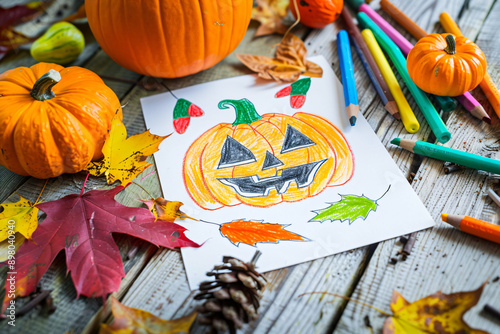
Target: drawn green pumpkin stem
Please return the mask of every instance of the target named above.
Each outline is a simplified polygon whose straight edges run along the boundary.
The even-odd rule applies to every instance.
[[[233,127],[239,124],[247,124],[249,125],[254,122],[263,118],[257,112],[252,102],[245,98],[238,100],[234,100],[228,99],[220,101],[218,105],[219,109],[229,109],[229,106],[233,106],[235,108],[236,116],[236,120],[232,124]]]

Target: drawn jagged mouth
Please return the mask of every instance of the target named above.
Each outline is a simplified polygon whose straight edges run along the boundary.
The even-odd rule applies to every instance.
[[[243,177],[225,178],[218,178],[219,181],[224,184],[233,188],[237,194],[243,197],[267,197],[272,189],[276,189],[278,194],[282,194],[287,191],[292,182],[295,182],[298,188],[308,187],[314,180],[316,174],[319,169],[328,159],[325,159],[310,163],[283,169],[281,171],[281,175],[277,176],[273,176],[261,179],[258,175],[247,176]]]

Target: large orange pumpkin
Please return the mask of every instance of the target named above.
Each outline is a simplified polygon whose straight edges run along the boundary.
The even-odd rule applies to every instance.
[[[65,173],[73,173],[81,171],[93,159],[99,159],[102,155],[101,150],[111,124],[111,120],[117,111],[122,114],[119,101],[113,91],[105,85],[98,75],[86,69],[75,67],[65,68],[57,64],[39,63],[30,68],[20,67],[7,71],[0,75],[0,164],[19,175],[29,175],[38,178],[50,178]]]
[[[297,20],[298,17],[295,5],[297,6],[300,16],[300,22],[310,28],[322,28],[336,20],[339,16],[343,7],[343,0],[290,0],[290,8],[293,15]]]
[[[315,115],[299,112],[291,116],[280,114],[269,114],[259,115],[250,101],[243,100],[222,100],[218,107],[225,110],[230,104],[236,108],[236,119],[233,124],[221,123],[210,129],[193,142],[186,154],[184,161],[183,172],[186,188],[194,201],[202,208],[212,210],[243,203],[251,206],[268,207],[283,202],[295,202],[319,194],[328,186],[343,185],[353,176],[354,160],[349,145],[340,131],[326,119]]]
[[[487,65],[485,56],[478,46],[468,39],[462,36],[455,36],[451,34],[446,33],[442,34],[432,34],[420,39],[408,54],[407,63],[407,69],[410,76],[417,86],[426,92],[436,95],[445,96],[457,96],[475,88],[482,80],[486,72]]]
[[[216,64],[234,50],[244,37],[251,17],[252,0],[184,0],[180,1],[162,0],[86,0],[85,4],[88,21],[92,31],[100,46],[115,62],[128,69],[145,75],[168,78],[175,78],[199,72]]]

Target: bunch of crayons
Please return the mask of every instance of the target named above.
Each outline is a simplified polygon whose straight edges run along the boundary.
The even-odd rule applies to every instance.
[[[362,0],[345,0],[353,10],[358,11],[357,20],[364,29],[361,33],[345,5],[342,11],[342,16],[348,31],[342,30],[337,34],[337,42],[347,115],[351,125],[355,125],[359,109],[349,42],[350,37],[368,75],[387,111],[396,119],[401,119],[406,130],[410,133],[418,132],[420,125],[408,103],[382,49],[387,53],[412,95],[437,139],[441,143],[446,143],[451,139],[451,135],[427,95],[413,83],[407,71],[405,58],[414,46]],[[421,155],[458,164],[463,166],[493,173],[500,174],[500,161],[426,142],[395,138],[390,143]],[[500,244],[500,226],[488,223],[471,217],[443,214],[442,220],[466,232]],[[387,0],[381,0],[380,4],[383,9],[417,39],[428,35],[425,31]],[[491,119],[484,109],[470,93],[466,93],[456,98],[473,116],[491,125]],[[487,73],[480,85],[496,114],[500,117],[500,92]],[[439,19],[445,31],[458,36],[463,36],[458,26],[447,13],[442,13]],[[442,110],[448,112],[455,109],[455,101],[449,97],[434,96],[435,100]],[[500,199],[497,194],[495,201],[500,205]]]

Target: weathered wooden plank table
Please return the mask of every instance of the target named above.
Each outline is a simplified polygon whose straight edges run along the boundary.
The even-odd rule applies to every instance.
[[[323,292],[348,296],[388,312],[392,290],[397,290],[411,302],[440,290],[446,293],[476,289],[489,279],[478,305],[466,314],[465,319],[472,326],[494,333],[500,333],[500,323],[484,315],[481,311],[486,302],[500,309],[500,246],[460,232],[441,222],[440,213],[445,212],[468,215],[497,223],[500,210],[486,195],[488,186],[499,191],[500,185],[497,176],[468,169],[448,175],[444,174],[442,162],[417,156],[388,144],[392,138],[407,134],[401,122],[395,120],[385,111],[358,58],[353,56],[361,111],[437,222],[434,228],[413,234],[415,245],[405,261],[400,255],[403,245],[398,238],[347,252],[267,273],[268,285],[265,292],[258,320],[246,326],[243,332],[268,333],[357,333],[380,332],[385,317],[369,307],[327,294],[298,295],[310,292]],[[115,238],[120,248],[126,272],[119,291],[113,294],[126,305],[146,310],[164,319],[172,319],[188,314],[195,308],[194,293],[189,290],[182,261],[179,252],[155,247],[118,234]],[[102,300],[83,297],[76,299],[76,293],[65,266],[64,255],[60,254],[41,281],[42,288],[50,290],[57,310],[49,316],[44,316],[36,309],[17,319],[15,329],[0,321],[0,333],[94,333],[101,322],[110,321],[108,308],[103,308]],[[497,36],[500,26],[500,2],[493,0],[472,0],[467,8],[465,0],[393,0],[394,4],[428,32],[443,32],[437,16],[445,10],[455,18],[461,13],[458,23],[464,33],[481,47],[488,59],[488,73],[500,86],[500,43]],[[141,83],[149,79],[118,66],[99,48],[87,26],[81,24],[87,39],[86,50],[73,65],[83,66],[104,77],[106,82],[127,106],[124,111],[124,122],[130,135],[146,130],[139,101],[141,97],[157,94],[164,90],[147,91]],[[499,159],[500,141],[500,121],[479,88],[472,93],[485,107],[493,122],[489,125],[474,118],[459,105],[454,112],[442,116],[453,135],[447,146]],[[340,19],[320,31],[297,28],[294,32],[305,39],[309,55],[324,55],[340,78],[335,37],[338,30],[345,27]],[[16,175],[1,167],[0,172],[0,202],[18,200],[16,193],[35,201],[45,181]],[[180,79],[165,80],[165,84],[172,89],[249,73],[236,59],[233,53],[216,66],[201,73]],[[67,194],[79,192],[85,177],[83,173],[50,179],[42,197],[43,202],[58,199]],[[235,53],[273,55],[273,46],[281,39],[277,35],[253,38],[257,25],[252,22],[245,38]],[[0,72],[19,66],[29,66],[36,63],[25,49],[0,60]],[[146,195],[137,187],[129,187],[118,196],[118,200],[127,206],[140,206],[136,199]],[[416,113],[422,129],[412,138],[433,142],[430,130],[420,112]],[[154,176],[139,182],[155,196],[162,196],[158,179]],[[416,41],[384,12],[379,9],[378,2],[374,1],[370,5],[411,41]],[[107,188],[103,179],[90,178],[86,190]],[[191,332],[202,333],[206,328],[195,325]],[[409,98],[412,109],[419,110],[413,99]],[[0,269],[1,277],[6,278],[6,267]],[[152,165],[143,175],[155,170]]]

